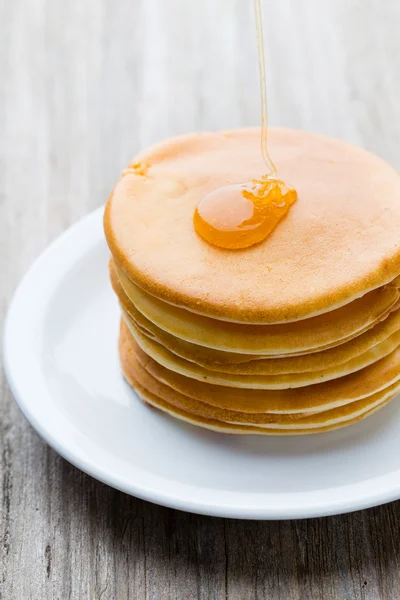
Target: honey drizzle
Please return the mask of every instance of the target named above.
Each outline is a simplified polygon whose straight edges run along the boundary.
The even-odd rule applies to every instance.
[[[268,116],[267,99],[264,45],[263,30],[261,4],[261,0],[254,0],[254,7],[256,26],[259,69],[261,104],[262,125],[261,140],[261,149],[264,160],[269,171],[266,175],[269,178],[276,179],[277,175],[277,170],[268,152],[267,143]]]

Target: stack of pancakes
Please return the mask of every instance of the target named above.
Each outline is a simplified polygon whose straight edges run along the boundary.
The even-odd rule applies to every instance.
[[[292,434],[317,433],[354,423],[391,401],[400,388],[400,175],[381,159],[346,143],[300,131],[273,129],[270,133],[270,149],[281,179],[296,188],[299,198],[286,217],[265,241],[244,250],[225,250],[209,245],[195,233],[192,220],[196,205],[208,192],[227,184],[247,182],[264,172],[259,149],[260,130],[251,129],[220,133],[196,134],[170,140],[141,154],[125,172],[110,197],[105,214],[105,232],[112,256],[110,267],[111,282],[121,304],[120,359],[124,376],[144,401],[183,420],[212,429],[233,433]]]

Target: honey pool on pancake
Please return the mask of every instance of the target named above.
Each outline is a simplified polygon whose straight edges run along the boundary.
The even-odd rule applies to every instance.
[[[219,188],[206,195],[196,207],[193,219],[195,229],[198,234],[209,243],[215,246],[228,249],[242,249],[263,241],[273,230],[288,211],[297,198],[297,192],[278,178],[276,168],[269,155],[267,145],[267,105],[265,71],[264,48],[262,30],[262,20],[260,0],[254,0],[259,63],[262,117],[261,148],[263,157],[268,169],[267,174],[248,183],[227,185]]]

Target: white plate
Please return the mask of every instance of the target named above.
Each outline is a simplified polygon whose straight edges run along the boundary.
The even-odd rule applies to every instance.
[[[259,519],[297,518],[335,514],[380,504],[400,497],[400,406],[397,400],[360,424],[331,433],[302,437],[278,437],[232,436],[210,432],[178,421],[142,404],[121,377],[117,354],[119,310],[108,280],[108,252],[102,233],[102,212],[100,208],[66,232],[44,252],[24,278],[15,295],[7,319],[4,341],[4,353],[6,372],[13,392],[24,414],[39,433],[53,448],[73,464],[94,477],[125,492],[163,505],[210,515]]]

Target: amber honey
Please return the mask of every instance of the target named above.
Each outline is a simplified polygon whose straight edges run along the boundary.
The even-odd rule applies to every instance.
[[[229,249],[238,249],[248,247],[265,239],[285,215],[298,196],[294,190],[289,188],[280,180],[265,177],[259,180],[254,180],[251,185],[239,184],[221,187],[204,197],[197,207],[194,216],[194,223],[196,231],[209,243],[216,246]]]

